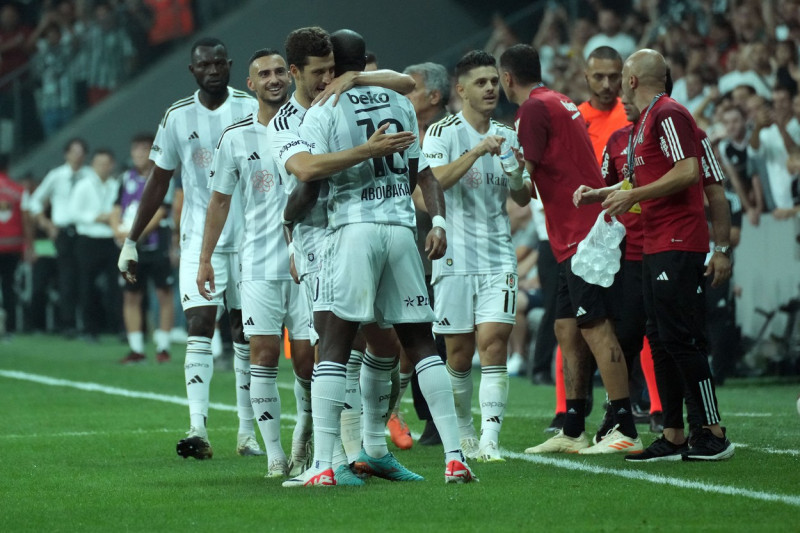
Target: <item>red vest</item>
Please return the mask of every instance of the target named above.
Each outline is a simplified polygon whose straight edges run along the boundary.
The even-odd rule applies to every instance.
[[[21,205],[24,189],[21,185],[13,181],[5,174],[0,171],[0,253],[22,253],[24,249],[23,215]]]

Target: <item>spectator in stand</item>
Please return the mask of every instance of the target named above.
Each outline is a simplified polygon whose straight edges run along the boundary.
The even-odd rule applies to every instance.
[[[565,44],[566,28],[568,21],[567,14],[563,7],[546,10],[540,23],[539,28],[532,42],[533,47],[539,51],[542,70],[542,78],[545,83],[550,84],[555,81],[552,69],[556,56],[566,56],[569,51],[569,45]]]
[[[631,36],[621,32],[621,21],[618,14],[612,9],[608,7],[603,7],[598,11],[597,21],[600,32],[592,37],[587,41],[583,51],[583,57],[588,58],[592,51],[601,46],[608,46],[616,50],[624,60],[637,49],[637,44],[635,39]]]
[[[30,250],[30,232],[26,226],[26,218],[23,213],[23,203],[27,201],[27,193],[22,185],[13,181],[5,172],[5,160],[0,162],[0,285],[2,289],[1,297],[3,306],[0,310],[0,338],[6,334],[16,332],[17,298],[14,283],[16,270],[26,251]]]
[[[800,77],[800,67],[798,55],[798,48],[794,41],[785,40],[777,43],[775,47],[775,52],[774,56],[776,85],[780,85],[788,88],[793,97],[798,94],[798,80]]]
[[[28,63],[30,54],[30,36],[32,32],[31,28],[22,23],[20,9],[16,3],[6,3],[0,10],[0,78],[22,67]],[[10,87],[0,87],[1,91],[6,91]]]
[[[86,44],[88,52],[88,105],[95,105],[104,99],[124,81],[132,71],[136,59],[133,45],[125,29],[118,26],[110,5],[105,2],[98,2],[94,8],[95,19],[89,29]]]
[[[760,61],[761,53],[762,55],[761,47],[757,45],[751,45],[742,50],[738,51],[735,55],[731,54],[732,70],[720,78],[718,82],[718,86],[721,93],[726,93],[741,85],[748,85],[754,88],[757,94],[767,99],[771,98],[771,93],[769,81],[764,78],[763,75],[756,71],[756,63]]]
[[[119,287],[116,260],[119,249],[114,241],[114,234],[110,221],[114,203],[119,191],[119,181],[113,177],[115,161],[112,151],[105,149],[98,149],[93,156],[92,163],[87,176],[76,184],[71,192],[69,204],[74,216],[77,237],[75,245],[78,265],[78,277],[71,282],[77,283],[80,304],[83,315],[83,332],[88,342],[94,342],[101,331],[101,325],[105,325],[107,331],[118,333],[122,308],[119,296]],[[103,278],[104,290],[97,292],[98,278]]]
[[[118,24],[126,29],[136,54],[137,62],[137,69],[148,64],[152,58],[151,50],[149,40],[149,34],[154,24],[154,16],[152,8],[146,5],[144,0],[125,0],[117,4],[117,10]]]
[[[70,44],[65,44],[62,37],[61,28],[58,24],[51,22],[41,30],[42,38],[36,42],[37,51],[32,60],[34,67],[34,76],[38,79],[39,85],[36,96],[45,137],[50,137],[71,120],[75,111],[75,96],[72,66],[73,52]]]
[[[190,0],[143,0],[146,5],[150,7],[154,15],[154,21],[149,33],[149,42],[154,56],[162,55],[170,49],[176,41],[193,33],[195,28]],[[209,3],[204,1],[204,5]]]
[[[731,105],[723,112],[722,119],[726,131],[726,135],[720,142],[718,146],[719,160],[723,167],[724,175],[728,177],[728,182],[739,198],[742,206],[742,212],[747,216],[750,223],[754,226],[758,226],[760,214],[764,211],[764,202],[762,189],[759,176],[755,174],[752,164],[748,162],[748,147],[750,139],[744,112],[739,106]]]

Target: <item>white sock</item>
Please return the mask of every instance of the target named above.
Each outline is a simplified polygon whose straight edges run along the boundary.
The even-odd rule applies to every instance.
[[[482,420],[480,442],[482,446],[489,441],[499,443],[499,436],[508,396],[509,379],[506,365],[484,366],[481,371],[481,378],[479,392],[479,400]]]
[[[349,463],[355,462],[359,454],[362,446],[362,429],[361,416],[362,406],[361,389],[359,385],[359,378],[362,365],[363,352],[352,350],[346,368],[346,391],[344,408],[341,417],[341,441]]]
[[[156,352],[169,351],[171,345],[170,336],[170,332],[168,331],[158,329],[154,331],[153,337],[156,347]]]
[[[293,442],[307,441],[310,438],[312,430],[311,403],[311,380],[307,380],[299,377],[295,373],[294,392],[297,409],[297,420],[293,434]]]
[[[280,442],[280,429],[281,403],[276,381],[278,372],[278,367],[268,367],[251,364],[250,400],[254,411],[256,413],[260,432],[264,441],[269,462],[286,457]]]
[[[337,437],[334,444],[332,456],[332,467],[335,472],[340,466],[349,464],[349,461],[344,449],[341,437]]]
[[[238,433],[245,433],[250,434],[254,433],[254,429],[253,420],[255,415],[251,401],[251,391],[250,348],[250,344],[234,343],[234,366],[237,406],[237,412],[239,420],[239,428]]]
[[[194,336],[188,336],[187,343],[184,369],[188,403],[189,401],[190,422],[193,427],[200,429],[205,429],[208,412],[210,383],[213,375],[213,359],[211,355],[211,341],[208,337]]]
[[[131,351],[136,353],[143,354],[144,352],[144,334],[140,331],[126,333],[129,345]]]
[[[454,459],[462,460],[458,423],[454,404],[452,387],[444,364],[438,354],[423,358],[415,367],[419,383],[420,389],[428,404],[431,415],[441,438],[445,454],[445,464]]]
[[[219,328],[215,328],[213,336],[211,340],[211,352],[214,358],[217,358],[222,355],[223,349],[221,333]]]
[[[401,402],[405,392],[406,391],[411,380],[414,372],[408,373],[399,372],[399,390],[397,400],[396,398],[392,411],[397,414],[400,410]]]
[[[345,395],[346,371],[346,365],[329,361],[322,361],[316,367],[312,381],[311,394],[314,440],[314,467],[321,470],[332,468],[332,460],[335,442],[340,435],[340,424]]]
[[[452,369],[448,364],[446,370],[449,375],[453,393],[455,409],[458,419],[459,430],[462,437],[470,436],[475,434],[471,410],[471,406],[473,391],[473,384],[471,376],[471,369],[461,372]]]
[[[363,424],[363,444],[365,452],[371,457],[378,458],[385,456],[388,452],[385,434],[385,428],[389,406],[389,396],[391,388],[390,376],[395,363],[395,358],[380,358],[366,351],[361,370],[361,386],[364,417]]]

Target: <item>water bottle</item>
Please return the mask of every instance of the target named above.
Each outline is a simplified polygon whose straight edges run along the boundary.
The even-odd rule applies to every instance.
[[[519,168],[519,164],[513,151],[510,147],[500,155],[501,164],[503,169],[506,173],[510,174],[514,172]]]

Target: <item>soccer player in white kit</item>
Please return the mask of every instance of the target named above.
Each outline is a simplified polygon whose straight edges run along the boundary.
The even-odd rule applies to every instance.
[[[443,196],[437,182],[421,158],[417,141],[404,153],[374,158],[330,177],[328,184],[328,226],[314,306],[316,322],[326,324],[320,339],[319,360],[312,386],[315,448],[314,465],[301,476],[285,482],[284,486],[333,485],[332,454],[345,397],[345,363],[358,326],[363,323],[368,342],[381,336],[388,327],[393,325],[419,375],[420,383],[444,443],[447,482],[467,482],[475,479],[461,453],[451,386],[429,330],[433,315],[429,305],[421,261],[416,250],[414,234],[415,222],[411,191],[418,181],[435,225],[425,242],[432,258],[441,258],[446,248]],[[392,131],[417,131],[416,117],[410,101],[393,91],[377,88],[355,88],[346,92],[337,105],[313,106],[306,114],[299,134],[312,148],[312,153],[325,153],[349,148],[387,123]],[[382,400],[384,413],[388,411],[389,377],[396,355],[366,353],[361,372],[361,385],[365,403],[368,396]],[[387,466],[404,469],[386,449],[383,417],[364,417],[364,448],[359,459],[374,469],[383,470]],[[360,35],[346,29],[332,34],[337,73],[364,68],[365,44]],[[422,479],[410,472],[401,479]]]
[[[476,50],[465,54],[455,66],[456,89],[463,102],[462,111],[430,126],[424,139],[423,151],[444,191],[449,225],[447,250],[444,257],[433,262],[432,280],[436,320],[433,330],[437,335],[444,335],[447,348],[447,367],[453,388],[463,453],[468,457],[484,461],[502,461],[498,445],[499,435],[508,396],[507,344],[515,319],[517,284],[517,266],[506,205],[508,197],[521,206],[528,205],[531,197],[531,183],[520,165],[514,165],[519,144],[513,129],[491,119],[499,99],[499,76],[494,57],[484,51]],[[482,423],[479,442],[473,424],[471,408],[473,388],[471,365],[477,342],[481,363],[479,399]],[[500,156],[504,152],[516,169],[509,173],[504,171]]]
[[[237,408],[239,419],[237,451],[240,455],[264,455],[255,438],[250,393],[249,346],[245,343],[242,331],[241,306],[237,287],[239,271],[237,231],[241,231],[241,216],[233,217],[226,223],[212,258],[216,275],[216,288],[209,302],[197,289],[196,283],[206,210],[210,195],[207,183],[213,153],[223,129],[258,110],[257,101],[245,93],[228,87],[231,63],[225,45],[216,38],[202,38],[192,45],[190,69],[199,87],[193,95],[175,102],[167,111],[159,127],[150,155],[155,165],[148,178],[136,216],[119,257],[119,270],[130,280],[135,279],[137,256],[135,245],[142,232],[163,201],[175,170],[180,164],[184,193],[184,201],[181,217],[181,257],[179,287],[189,335],[184,366],[190,417],[188,437],[178,442],[177,451],[180,456],[206,460],[213,455],[206,428],[209,400],[209,387],[213,372],[211,342],[218,307],[226,303],[230,313],[236,368]]]

